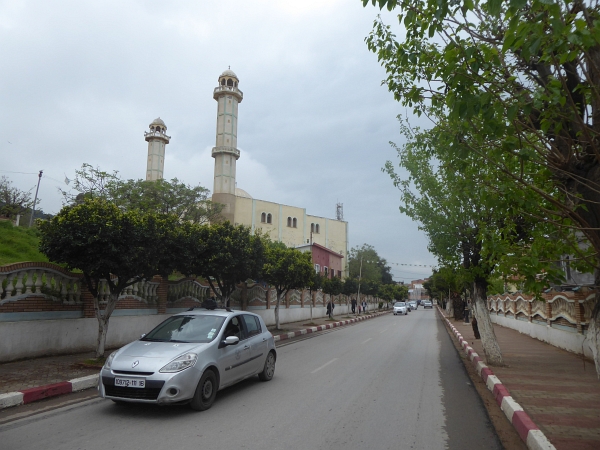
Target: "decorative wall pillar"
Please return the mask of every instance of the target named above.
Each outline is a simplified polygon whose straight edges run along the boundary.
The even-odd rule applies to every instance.
[[[579,334],[583,334],[582,320],[583,316],[583,304],[582,304],[584,300],[576,299],[575,302],[575,316],[577,329],[577,333]]]
[[[533,299],[530,301],[528,301],[527,306],[528,321],[531,322],[532,322],[532,305]]]
[[[547,301],[546,304],[547,323],[547,326],[551,326],[552,312],[552,303],[551,303]]]
[[[247,308],[248,291],[248,287],[246,283],[241,284],[240,301],[240,309],[242,310],[246,310]]]
[[[159,283],[156,293],[157,309],[157,314],[166,314],[166,306],[168,297],[168,293],[169,285],[168,278],[164,278],[156,274],[151,281]]]

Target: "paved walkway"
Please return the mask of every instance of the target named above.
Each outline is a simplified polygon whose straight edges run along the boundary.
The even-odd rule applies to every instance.
[[[592,361],[583,359],[579,356],[529,337],[511,329],[495,325],[494,330],[504,357],[505,367],[490,366],[494,373],[508,389],[514,400],[518,402],[556,448],[567,450],[600,449],[600,384]],[[475,340],[471,325],[463,322],[451,320],[451,322],[485,362],[485,357],[480,340]]]
[[[82,367],[77,364],[94,357],[94,352],[67,355],[44,357],[15,362],[0,363],[0,394],[4,394],[57,383],[99,373],[99,369]],[[309,320],[298,322],[281,324],[282,331],[278,331],[271,327],[267,327],[275,335],[302,330],[311,327],[333,323],[326,318],[313,319],[312,325]],[[339,316],[334,316],[335,321],[343,321],[357,316]],[[107,351],[107,355],[111,352]]]

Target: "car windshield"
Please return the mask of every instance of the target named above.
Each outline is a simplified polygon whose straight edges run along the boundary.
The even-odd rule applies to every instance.
[[[405,303],[403,302],[398,302],[393,306],[398,307],[406,306],[405,305]]]
[[[217,335],[226,317],[211,315],[177,315],[169,318],[156,327],[145,336],[141,341],[166,342],[203,343],[211,342]]]

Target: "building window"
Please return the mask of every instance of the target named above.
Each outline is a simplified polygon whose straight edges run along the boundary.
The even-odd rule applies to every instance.
[[[288,227],[292,227],[292,219],[293,218],[289,217],[287,219],[287,225]]]
[[[221,85],[223,85],[224,86],[226,82],[226,80],[224,79],[221,80]]]
[[[293,218],[292,225],[293,228],[297,228],[297,219],[295,218]]]
[[[311,233],[314,233],[315,231],[315,224],[313,223],[311,223]]]
[[[261,215],[261,223],[266,223],[266,213],[263,212]]]
[[[319,264],[315,264],[315,271],[316,273],[320,273],[320,266]]]
[[[342,273],[339,269],[337,272],[338,279],[339,278],[343,277],[342,276]]]
[[[231,87],[233,87],[233,81],[232,79],[228,79],[227,81],[227,85]]]
[[[324,276],[328,278],[328,268],[326,265],[324,268]]]
[[[315,224],[315,233],[319,234],[320,232],[320,228],[319,224]]]
[[[272,217],[271,213],[268,213],[267,216],[267,223],[270,224],[272,223]]]

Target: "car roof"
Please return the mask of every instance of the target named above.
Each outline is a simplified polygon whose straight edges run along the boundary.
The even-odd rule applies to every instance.
[[[176,315],[207,315],[225,317],[229,317],[236,314],[240,313],[256,315],[256,314],[246,311],[233,310],[219,309],[215,309],[195,308],[175,314]]]

